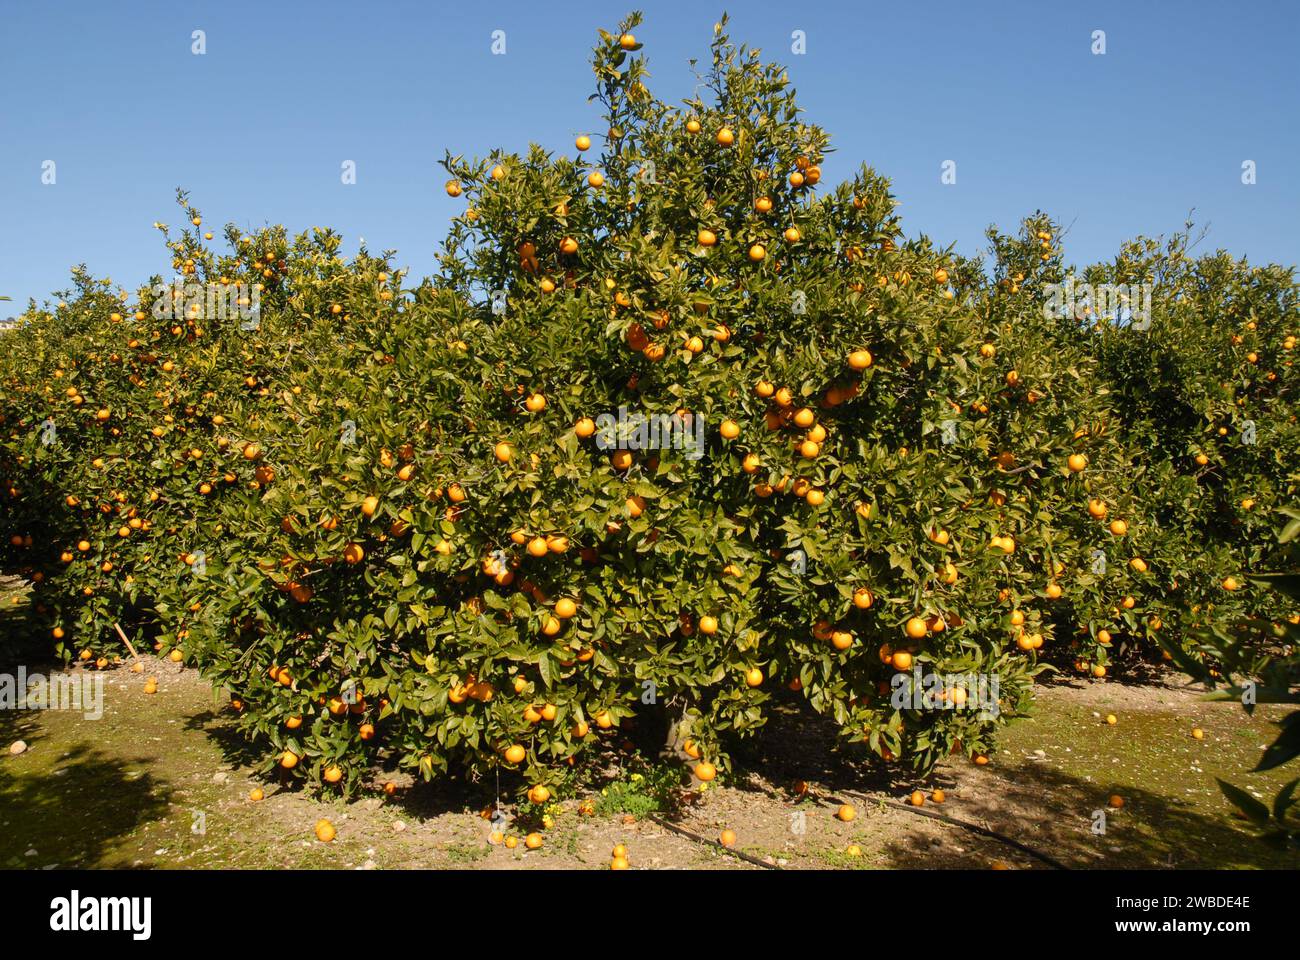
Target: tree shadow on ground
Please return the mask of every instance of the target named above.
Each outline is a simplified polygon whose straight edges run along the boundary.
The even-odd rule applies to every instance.
[[[184,717],[184,729],[188,731],[197,731],[206,735],[220,750],[225,763],[234,767],[254,767],[264,758],[264,752],[256,749],[230,720],[229,716],[213,710],[204,710]]]
[[[1045,867],[1044,863],[1000,841],[957,826],[933,820],[899,803],[911,790],[943,788],[949,797],[941,807],[927,802],[923,809],[992,830],[1049,856],[1070,869],[1294,869],[1300,866],[1300,853],[1279,851],[1260,841],[1225,807],[1222,813],[1201,810],[1169,793],[1161,794],[1126,785],[1121,809],[1108,807],[1112,791],[1106,784],[1077,778],[1048,763],[1027,760],[984,768],[944,762],[925,778],[918,778],[908,767],[881,763],[861,745],[843,741],[835,724],[793,698],[773,704],[767,725],[754,737],[740,743],[734,751],[733,787],[789,801],[791,784],[800,780],[815,784],[818,799],[829,804],[882,801],[895,826],[914,822],[914,829],[902,825],[882,848],[892,868],[987,867],[993,858],[1018,867]],[[1094,824],[1104,822],[1105,833],[1093,833]],[[1171,793],[1179,785],[1166,783]]]
[[[880,761],[862,744],[844,740],[837,725],[830,719],[815,712],[799,698],[781,698],[770,703],[767,724],[754,736],[731,745],[734,768],[733,786],[771,796],[782,796],[796,780],[819,784],[821,791],[833,793],[837,790],[886,791],[910,780],[905,769],[895,769]]]
[[[485,810],[494,807],[497,792],[490,781],[474,783],[460,776],[438,776],[428,783],[418,779],[407,789],[398,791],[387,803],[410,818],[420,821],[433,819],[446,814]],[[500,796],[502,805],[508,808],[514,805],[516,783],[512,783],[508,788],[503,784]]]
[[[1124,788],[1122,809],[1109,807],[1110,792],[1105,785],[1079,779],[1045,763],[1026,761],[997,768],[997,772],[978,770],[956,774],[956,800],[945,804],[942,812],[962,821],[987,827],[1043,853],[1072,869],[1294,869],[1300,866],[1300,854],[1280,852],[1260,841],[1226,810],[1221,814],[1198,810],[1176,798],[1129,786]],[[916,866],[914,846],[903,840],[888,843],[884,849],[895,867]],[[1043,866],[1024,854],[1005,846],[1001,860],[1017,866]]]
[[[0,760],[0,863],[3,868],[39,867],[88,868],[108,865],[103,862],[117,841],[149,822],[163,818],[169,809],[174,790],[148,773],[149,760],[128,761],[108,754],[93,745],[82,743],[69,750],[50,767],[40,764],[24,769],[34,758],[27,755]],[[20,735],[28,738],[39,750],[40,732],[8,717],[0,735],[6,743]]]

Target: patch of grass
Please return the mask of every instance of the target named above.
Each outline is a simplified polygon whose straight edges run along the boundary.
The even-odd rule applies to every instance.
[[[672,796],[680,781],[680,770],[667,765],[646,766],[644,771],[630,772],[624,779],[612,781],[601,789],[596,804],[596,815],[601,816],[628,814],[641,818],[651,813],[663,812],[669,809]]]
[[[473,863],[486,858],[489,854],[488,847],[479,844],[455,843],[449,845],[446,849],[447,857],[452,863],[465,864]]]
[[[865,855],[852,856],[847,853],[845,848],[829,848],[819,852],[818,857],[830,867],[841,869],[870,869],[870,865]]]

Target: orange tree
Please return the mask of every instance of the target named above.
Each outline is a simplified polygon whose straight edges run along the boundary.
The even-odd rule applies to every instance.
[[[1223,563],[1249,568],[1264,542],[1252,525],[1187,524],[1168,505],[1186,494],[1171,465],[1189,421],[1150,410],[1122,361],[1135,334],[1043,308],[1066,277],[1058,228],[1039,214],[1012,236],[993,233],[994,270],[903,234],[886,181],[867,167],[831,190],[820,185],[829,137],[801,118],[783,71],[716,30],[705,96],[674,107],[651,96],[632,17],[598,43],[593,60],[606,129],[599,157],[585,134],[568,157],[544,152],[446,160],[448,194],[465,198],[433,277],[413,286],[380,255],[341,260],[333,233],[225,232],[232,252],[217,255],[183,194],[187,227],[167,243],[182,277],[260,296],[258,324],[158,309],[156,289],[131,298],[85,276],[55,312],[32,309],[3,381],[6,562],[36,581],[34,624],[90,658],[116,653],[115,622],[191,659],[230,691],[242,727],[288,775],[352,790],[385,755],[424,775],[517,770],[540,802],[583,754],[637,730],[668,742],[702,781],[727,764],[727,740],[760,728],[772,697],[800,697],[876,755],[926,768],[951,751],[983,758],[999,722],[1023,708],[1042,655],[1055,649],[1097,678],[1151,630],[1178,633],[1186,582],[1206,592]],[[1289,275],[1272,269],[1252,300],[1278,337],[1295,318]],[[1241,462],[1236,484],[1278,491],[1295,479],[1281,458]],[[1294,402],[1284,383],[1260,388],[1259,414],[1292,430]],[[1185,288],[1209,299],[1244,281],[1232,265]],[[1156,323],[1190,325],[1199,314],[1176,296]],[[1190,621],[1225,615],[1198,592]],[[1143,264],[1093,272],[1129,279]]]
[[[1300,486],[1300,432],[1295,413],[1300,377],[1293,367],[1298,293],[1290,270],[1279,267],[1253,268],[1220,252],[1191,259],[1188,234],[1178,234],[1166,243],[1146,239],[1127,244],[1113,264],[1091,267],[1086,278],[1094,284],[1152,284],[1152,310],[1145,323],[1103,323],[1085,340],[1115,398],[1119,429],[1130,452],[1131,493],[1145,507],[1151,570],[1137,608],[1123,613],[1127,628],[1168,645],[1181,643],[1183,635],[1234,622],[1242,616],[1278,619],[1287,611],[1288,598],[1250,583],[1249,574],[1274,568],[1282,554],[1271,533],[1273,511],[1294,501]]]
[[[448,157],[448,193],[466,198],[435,279],[402,297],[392,316],[352,331],[357,343],[306,369],[283,418],[263,418],[258,443],[278,469],[274,487],[257,501],[277,522],[231,498],[225,528],[257,526],[261,564],[292,598],[262,607],[269,644],[231,647],[222,616],[212,619],[218,676],[258,708],[245,720],[293,763],[328,770],[365,741],[392,745],[419,770],[522,765],[535,783],[638,713],[666,713],[675,744],[707,779],[724,759],[722,736],[759,727],[774,686],[790,687],[883,757],[908,755],[925,767],[955,748],[982,753],[1000,713],[1020,707],[1041,646],[1076,610],[1092,639],[1097,611],[1122,597],[1129,552],[1086,508],[1089,500],[1121,506],[1122,453],[1109,435],[1088,355],[1026,305],[990,303],[974,266],[923,240],[903,243],[885,181],[867,169],[823,197],[816,192],[827,136],[799,119],[782,73],[717,32],[710,75],[713,99],[671,108],[649,95],[630,20],[597,47],[595,65],[607,128],[603,155],[588,160],[589,138],[578,138],[576,157],[494,155],[476,163]],[[891,678],[917,669],[946,679],[931,701],[897,700]]]

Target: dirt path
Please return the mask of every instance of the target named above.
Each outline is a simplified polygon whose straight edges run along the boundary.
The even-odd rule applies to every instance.
[[[747,747],[729,784],[708,790],[673,822],[708,839],[730,828],[744,853],[786,869],[863,868],[1044,867],[1042,863],[997,841],[897,807],[912,789],[943,786],[948,801],[924,808],[1001,831],[1074,867],[1227,867],[1300,865],[1266,848],[1230,817],[1213,779],[1216,774],[1270,797],[1285,777],[1244,774],[1274,733],[1266,710],[1249,719],[1236,705],[1203,702],[1193,689],[1078,683],[1042,686],[1036,715],[1010,726],[990,767],[945,763],[923,784],[895,771],[859,764],[825,724],[790,705],[777,711],[765,734]],[[157,696],[143,695],[141,675],[121,669],[104,672],[104,716],[96,721],[68,711],[0,711],[0,747],[22,738],[30,748],[18,757],[0,752],[0,867],[484,868],[606,868],[614,844],[626,844],[634,868],[761,869],[719,849],[678,835],[654,822],[631,777],[610,787],[632,793],[635,819],[617,813],[618,801],[597,795],[601,813],[582,816],[576,799],[564,801],[540,851],[489,845],[490,824],[478,812],[495,801],[491,784],[416,785],[399,776],[396,796],[369,795],[350,803],[315,799],[262,782],[267,798],[255,804],[247,796],[258,783],[219,699],[194,671],[153,661],[146,670],[161,680]],[[312,825],[324,816],[337,825],[338,839],[329,845],[313,840]],[[1105,834],[1093,833],[1093,823],[1111,794],[1124,796],[1124,809],[1107,812]],[[851,824],[834,819],[834,809],[846,801],[858,811]],[[790,785],[798,779],[811,784],[807,796],[795,797]],[[1204,740],[1191,739],[1192,726],[1204,728]]]

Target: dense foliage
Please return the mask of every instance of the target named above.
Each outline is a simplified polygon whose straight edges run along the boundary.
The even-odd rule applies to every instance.
[[[382,752],[423,775],[508,768],[555,787],[576,759],[634,724],[657,732],[703,781],[725,766],[727,738],[760,728],[772,698],[798,696],[875,754],[926,768],[953,751],[983,759],[999,723],[1028,705],[1031,682],[1051,655],[1095,678],[1208,625],[1294,615],[1294,603],[1245,579],[1274,559],[1273,509],[1295,500],[1300,477],[1294,356],[1298,288],[1289,268],[1253,268],[1222,253],[1192,259],[1185,237],[1132,243],[1111,263],[1074,271],[1064,262],[1059,227],[1039,213],[1010,236],[991,231],[991,266],[903,233],[886,180],[866,166],[829,188],[827,133],[802,120],[784,72],[716,30],[704,96],[674,108],[650,94],[632,17],[595,47],[594,65],[607,133],[598,159],[580,137],[574,153],[447,157],[448,193],[465,199],[434,275],[415,285],[382,254],[343,259],[333,232],[226,231],[223,254],[184,195],[185,228],[164,231],[174,271],[187,281],[260,300],[255,324],[150,286],[131,294],[81,272],[53,310],[30,304],[17,330],[0,335],[0,564],[34,582],[34,628],[62,654],[109,665],[123,652],[116,628],[194,663],[231,692],[244,731],[291,775],[355,788]],[[1059,295],[1066,282],[1153,287],[1144,318]],[[897,677],[931,677],[932,698],[899,702]]]

